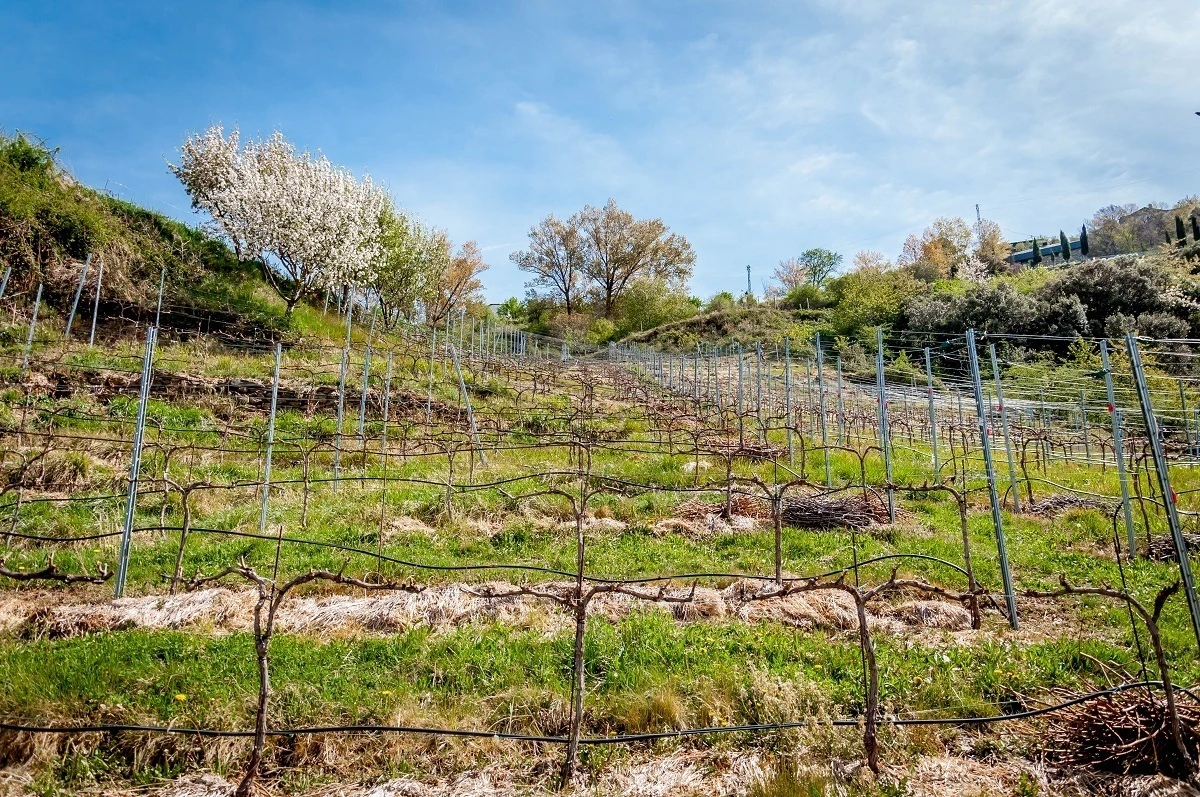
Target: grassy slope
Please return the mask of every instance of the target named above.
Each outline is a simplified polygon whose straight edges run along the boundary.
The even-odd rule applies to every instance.
[[[445,632],[420,628],[390,637],[280,635],[276,645],[277,724],[401,721],[523,730],[558,729],[568,685],[569,640],[564,633],[481,622]],[[763,720],[762,676],[816,686],[835,714],[855,714],[863,701],[853,634],[723,620],[680,625],[656,611],[611,622],[596,620],[589,626],[589,733]],[[246,634],[212,636],[197,628],[186,632],[129,630],[76,639],[24,641],[10,635],[0,646],[2,713],[29,718],[150,720],[246,727],[252,715],[253,664]],[[283,524],[290,534],[377,550],[380,500],[386,500],[388,517],[415,516],[428,523],[387,536],[381,551],[396,558],[455,566],[488,562],[520,562],[569,568],[573,558],[572,534],[530,519],[563,512],[561,503],[539,498],[522,510],[495,490],[459,497],[449,517],[439,487],[345,485],[336,493],[326,485],[314,489],[304,530],[300,530],[302,465],[287,442],[333,426],[328,415],[310,419],[289,411],[282,416],[273,480],[284,487],[272,496],[269,525]],[[936,635],[879,639],[884,700],[897,709],[962,714],[990,713],[1014,695],[1083,687],[1106,678],[1101,661],[1136,673],[1136,658],[1123,612],[1098,600],[1060,609],[1065,623],[1014,636],[992,615],[986,635],[951,645]],[[613,576],[703,570],[769,572],[772,538],[768,530],[700,539],[650,531],[655,520],[670,516],[679,497],[663,493],[633,497],[605,496],[597,505],[630,524],[625,532],[593,534],[588,550],[589,570]],[[959,560],[956,512],[947,500],[906,498],[907,518],[886,536],[785,529],[785,568],[800,574],[850,565],[855,544],[861,559],[900,550]],[[1119,583],[1116,564],[1102,552],[1112,538],[1109,521],[1094,510],[1054,520],[1009,517],[1009,551],[1020,586],[1049,587],[1060,571],[1079,581]],[[219,444],[225,423],[220,403],[178,400],[153,403],[150,417],[172,431],[152,433],[155,444]],[[21,513],[21,532],[64,535],[117,527],[120,497],[90,507],[32,502]],[[199,375],[266,376],[271,363],[260,354],[211,354],[198,345],[166,346],[159,367]],[[260,436],[225,440],[245,454],[175,456],[173,473],[221,482],[259,478]],[[649,453],[597,455],[595,471],[642,482],[688,487],[691,458]],[[196,533],[188,543],[185,572],[212,572],[240,556],[261,569],[271,566],[274,545]],[[119,437],[134,407],[127,397],[105,402],[81,395],[71,399],[79,419],[56,417],[56,432]],[[258,506],[253,488],[207,494],[195,507],[198,527],[256,530]],[[130,576],[133,593],[159,593],[179,545],[170,533],[139,535]],[[118,495],[124,445],[76,448],[89,454],[83,489]],[[565,448],[493,453],[486,475],[495,477],[549,468],[568,469]],[[1182,681],[1194,678],[1186,613],[1176,600],[1164,619],[1165,633]],[[998,584],[990,520],[980,505],[970,519],[978,575],[985,584]],[[344,555],[305,546],[284,546],[281,572],[295,574],[313,566],[338,568]],[[114,542],[65,549],[55,561],[67,570],[113,565]],[[440,455],[389,464],[388,475],[444,480],[447,461]],[[1171,579],[1170,566],[1140,561],[1127,568],[1129,582],[1142,596]],[[900,440],[897,480],[924,479],[929,454]],[[401,356],[396,388],[422,395],[428,361]],[[1053,479],[1115,493],[1115,474],[1066,468]],[[552,419],[565,406],[561,393],[524,400],[521,417]],[[295,350],[284,367],[298,373],[323,362],[319,382],[333,383],[332,362]],[[959,576],[935,563],[905,563],[903,570],[954,587]],[[25,569],[45,563],[46,552],[19,543],[8,564]],[[624,436],[647,440],[649,431],[632,412],[613,411]],[[138,526],[157,526],[163,498],[151,493],[139,505]],[[479,415],[513,405],[518,394],[506,390],[483,400]],[[305,311],[310,333],[336,337],[338,324]],[[857,460],[834,455],[835,481],[856,479]],[[385,565],[386,574],[449,582],[464,577],[457,571],[439,577]],[[170,749],[164,772],[194,764],[190,748]],[[81,359],[90,364],[133,365],[112,351]],[[261,414],[234,412],[238,427],[261,430]],[[351,554],[349,572],[371,571],[375,557]],[[453,386],[438,365],[438,397],[453,401]],[[166,499],[166,526],[179,524],[178,495]],[[314,464],[313,480],[329,478],[331,460],[325,454]],[[76,774],[46,771],[46,784],[71,785]],[[740,472],[771,478],[770,467],[741,465]],[[134,760],[112,770],[123,777],[143,771]],[[65,402],[44,397],[37,404],[40,409],[65,408]],[[882,479],[880,463],[869,460],[868,481]],[[102,746],[67,755],[102,756],[113,752]],[[886,565],[863,572],[866,580],[885,578]],[[160,454],[149,453],[146,473],[161,468]],[[351,476],[363,471],[350,455],[342,463]],[[821,457],[810,453],[805,467],[818,474]],[[7,404],[16,409],[22,394],[9,391]],[[382,357],[374,359],[375,379],[382,378]],[[907,755],[903,743],[888,755]],[[422,430],[420,410],[411,423]]]
[[[570,640],[558,623],[521,627],[484,619],[451,629],[416,628],[400,633],[282,634],[274,640],[275,725],[391,722],[561,733],[569,682]],[[588,625],[588,733],[602,733],[857,713],[862,707],[861,664],[854,632],[718,619],[679,624],[657,610]],[[38,638],[36,623],[0,633],[0,714],[46,721],[161,722],[243,728],[251,724],[255,686],[251,637],[198,626],[169,631],[129,629],[64,639]],[[321,482],[332,474],[328,453],[316,457],[306,526],[301,527],[303,464],[289,444],[332,433],[332,415],[281,414],[269,524],[296,535],[454,568],[486,562],[521,562],[568,569],[574,560],[572,533],[540,520],[563,515],[561,500],[518,502],[494,490],[458,496],[449,515],[439,486],[345,484],[337,493]],[[29,189],[33,176],[0,164],[0,248],[26,283],[38,267],[57,282],[51,306],[73,290],[67,266],[91,248],[115,266],[119,300],[143,305],[160,267],[169,266],[171,302],[187,313],[227,310],[259,326],[282,326],[280,307],[255,274],[234,264],[224,249],[183,226],[57,178]],[[1104,601],[1062,605],[1053,624],[1032,611],[1026,631],[1013,635],[993,612],[981,634],[918,633],[878,638],[884,700],[891,710],[959,715],[987,714],[1021,696],[1104,683],[1112,666],[1135,674],[1138,660],[1124,612]],[[128,393],[103,400],[84,391],[68,399],[39,395],[27,409],[15,366],[23,339],[17,328],[3,338],[3,423],[111,440],[80,443],[52,456],[71,486],[51,485],[44,495],[115,495],[91,505],[38,502],[38,490],[26,491],[17,529],[26,534],[75,535],[118,528],[133,403]],[[654,531],[683,495],[600,496],[594,507],[629,524],[624,531],[589,535],[588,570],[613,576],[694,571],[770,572],[771,530],[701,537]],[[173,447],[172,476],[223,483],[259,478],[263,415],[222,399],[154,400],[145,474],[161,472],[163,449]],[[241,763],[187,741],[111,738],[40,748],[34,786],[41,793],[68,792],[93,782],[144,780],[201,765],[232,771]],[[1054,519],[1007,515],[1008,546],[1019,586],[1048,588],[1062,571],[1077,581],[1120,583],[1109,518],[1091,509]],[[784,529],[785,568],[801,575],[844,567],[855,560],[901,551],[960,560],[957,514],[948,500],[902,496],[905,515],[896,529],[871,535]],[[761,307],[712,313],[635,336],[649,345],[690,350],[698,342],[807,341],[826,321],[821,313],[792,313]],[[596,471],[665,487],[693,485],[692,458],[665,453],[625,396],[608,393],[605,423],[647,451],[596,455]],[[534,443],[552,431],[578,382],[560,381],[554,394],[531,397],[525,374],[473,372],[467,377],[501,389],[478,399],[482,417],[501,409],[522,422],[512,441]],[[164,345],[158,368],[216,380],[237,376],[267,381],[271,362],[260,353],[213,350],[202,342]],[[484,765],[495,759],[487,750],[451,743],[434,756],[417,741],[379,751],[340,742],[372,774]],[[274,559],[274,545],[196,532],[188,542],[184,573],[212,572],[241,557],[264,571]],[[176,531],[139,533],[131,562],[130,593],[160,595],[178,549]],[[257,531],[258,501],[253,487],[199,493],[193,508],[195,526]],[[139,347],[133,340],[60,358],[52,332],[34,353],[57,368],[137,370]],[[483,478],[571,467],[565,448],[493,453]],[[1163,618],[1164,633],[1180,681],[1198,677],[1185,608],[1175,599]],[[1000,581],[987,508],[976,502],[969,524],[978,577],[993,588]],[[430,367],[421,347],[397,339],[397,389],[423,400]],[[340,322],[301,306],[289,327],[293,341],[340,346]],[[315,356],[299,347],[288,353],[284,377],[331,385],[338,379],[335,355]],[[885,759],[902,763],[953,744],[960,732],[947,728],[918,743],[912,735],[888,734]],[[277,747],[274,760],[292,784],[338,773],[323,758]],[[34,591],[0,579],[1,596],[47,601],[105,600],[109,586]],[[55,560],[66,571],[114,563],[115,541],[67,546]],[[137,526],[179,525],[180,496],[151,492],[140,501]],[[284,546],[281,573],[343,565],[346,555],[307,546]],[[1139,560],[1125,568],[1129,585],[1144,599],[1173,577],[1171,566]],[[442,481],[447,474],[444,455],[389,462],[386,475]],[[1115,476],[1065,466],[1052,479],[1115,494]],[[928,451],[901,444],[897,481],[927,477]],[[901,571],[957,588],[961,579],[952,569],[908,559]],[[390,563],[383,572],[435,584],[489,576],[452,571],[436,576]],[[22,570],[46,564],[47,550],[16,541],[7,564]],[[714,739],[716,746],[780,745],[786,756],[794,738]],[[806,762],[859,755],[852,733],[850,745],[800,754]],[[14,763],[31,760],[18,739],[1,737],[0,756]],[[856,480],[858,460],[835,453],[834,480]],[[438,362],[435,398],[455,403],[456,387]],[[30,229],[52,257],[20,262]],[[370,572],[378,563],[370,554],[350,554],[347,572]],[[510,745],[497,753],[526,769],[530,751]],[[345,474],[364,473],[362,459],[350,453],[342,463]],[[985,751],[999,742],[986,730],[968,743]],[[741,475],[773,478],[770,467],[741,465]],[[886,579],[889,565],[865,568],[865,581]],[[406,422],[414,436],[424,431],[421,407]],[[624,751],[589,751],[596,766]],[[802,466],[817,475],[822,458],[811,452]],[[882,480],[881,464],[869,459],[868,481]],[[392,529],[387,521],[402,516],[424,521]],[[383,464],[370,458],[364,472],[380,476]],[[375,358],[372,379],[382,381],[384,360]],[[204,454],[216,444],[242,453]],[[228,420],[245,436],[223,434]],[[378,538],[381,505],[388,534]],[[9,431],[5,450],[19,450]],[[47,313],[47,329],[62,321]]]
[[[765,305],[750,307],[737,307],[705,313],[629,336],[625,341],[655,347],[670,351],[693,351],[698,343],[709,345],[722,345],[739,344],[752,347],[755,342],[781,345],[786,337],[798,346],[805,346],[812,338],[814,332],[827,330],[827,313],[823,311],[797,311],[781,310]]]
[[[166,270],[164,327],[191,330],[210,317],[235,334],[284,329],[286,323],[280,306],[272,298],[256,269],[238,262],[227,246],[178,221],[79,184],[57,164],[54,153],[39,144],[0,135],[0,269],[13,268],[6,293],[33,293],[40,282],[44,285],[44,309],[68,313],[85,257],[90,253],[94,260],[85,294],[90,299],[99,261],[105,263],[101,305],[102,316],[112,317],[154,312],[159,274]],[[90,300],[83,311],[90,315]]]

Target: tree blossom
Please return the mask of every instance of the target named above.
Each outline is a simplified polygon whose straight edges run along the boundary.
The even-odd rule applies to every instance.
[[[229,239],[239,257],[260,259],[266,278],[286,302],[289,315],[299,300],[318,291],[371,285],[385,257],[383,218],[393,205],[388,192],[365,177],[360,181],[347,170],[332,164],[323,154],[299,153],[277,132],[265,141],[250,141],[242,145],[236,130],[227,135],[216,125],[200,135],[190,136],[182,146],[180,163],[170,169],[184,184],[195,208],[208,213],[217,232]]]

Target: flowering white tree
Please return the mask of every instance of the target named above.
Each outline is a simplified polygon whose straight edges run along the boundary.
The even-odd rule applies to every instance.
[[[262,263],[265,277],[285,301],[289,315],[300,300],[319,291],[365,286],[372,283],[385,256],[382,221],[393,204],[386,190],[365,177],[359,182],[352,173],[331,163],[324,155],[297,151],[278,131],[265,141],[249,141],[242,145],[236,130],[227,135],[216,125],[200,135],[190,136],[181,148],[180,164],[169,167],[189,192],[194,208],[208,212],[217,231],[228,239],[241,259],[256,258]]]

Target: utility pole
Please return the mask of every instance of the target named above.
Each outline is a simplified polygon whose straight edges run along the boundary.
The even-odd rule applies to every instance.
[[[747,264],[746,268],[747,274],[747,288],[746,295],[748,296],[752,295],[751,278],[751,266]]]
[[[975,205],[977,217],[977,223],[980,223],[981,221],[980,207],[978,203],[975,204]]]

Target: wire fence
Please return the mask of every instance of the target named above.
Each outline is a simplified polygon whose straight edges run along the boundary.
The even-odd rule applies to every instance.
[[[26,337],[0,349],[1,512],[6,548],[0,575],[22,582],[111,583],[118,598],[126,591],[142,542],[178,546],[173,572],[160,574],[171,592],[241,581],[257,594],[254,630],[261,680],[255,730],[107,725],[60,726],[9,716],[0,728],[33,733],[132,731],[254,738],[246,783],[256,777],[267,737],[305,734],[406,732],[506,738],[565,746],[563,779],[573,777],[580,746],[721,733],[757,733],[797,726],[797,722],[693,728],[646,734],[589,735],[585,726],[588,685],[584,641],[595,604],[613,598],[686,610],[702,588],[717,586],[737,606],[765,605],[807,593],[839,594],[854,607],[862,662],[861,715],[834,721],[863,728],[866,761],[877,769],[879,724],[981,724],[1026,718],[1132,688],[1159,688],[1173,696],[1156,623],[1134,616],[1143,604],[1123,580],[1131,556],[1175,562],[1199,645],[1200,615],[1187,552],[1189,531],[1200,515],[1194,467],[1200,460],[1199,341],[1065,341],[992,336],[877,335],[874,351],[860,342],[785,341],[672,353],[634,346],[580,347],[460,315],[438,329],[402,325],[386,331],[348,313],[344,346],[224,341],[186,334],[160,345],[153,325],[137,340],[83,343],[39,323],[33,305]],[[547,601],[574,619],[569,726],[564,734],[532,735],[504,730],[363,725],[281,729],[271,724],[268,653],[277,613],[293,590],[318,582],[369,592],[418,592],[447,575],[480,601]],[[1142,672],[1136,681],[1039,708],[980,717],[945,707],[946,717],[882,716],[879,671],[867,608],[893,597],[912,594],[963,606],[976,630],[990,611],[1018,629],[1024,593],[1006,555],[1005,514],[1050,513],[1072,507],[1098,507],[1111,517],[1122,586],[1100,594],[1066,582],[1048,596],[1066,601],[1096,593],[1127,605]],[[647,496],[670,497],[677,512],[713,526],[744,515],[774,529],[771,571],[608,573],[590,566],[596,507]],[[430,562],[389,554],[382,533],[402,487],[449,517],[476,507],[557,507],[573,530],[574,544],[560,562]],[[858,532],[896,521],[905,501],[938,496],[954,501],[962,526],[961,555],[952,559],[905,551],[861,557]],[[354,541],[324,539],[310,524],[310,504],[341,492],[377,504],[378,528]],[[792,573],[783,544],[785,528],[850,529],[851,543],[840,564],[818,573]],[[250,540],[262,554],[189,575],[189,544],[202,537]],[[281,550],[325,551],[346,558],[343,567],[280,573]],[[236,494],[239,508],[225,524],[196,520],[203,495]],[[984,511],[991,517],[994,547],[973,551],[967,520]],[[115,558],[85,570],[80,544],[115,540]],[[633,457],[675,463],[671,468],[630,470]],[[1033,353],[1048,346],[1059,349],[1055,362]]]

